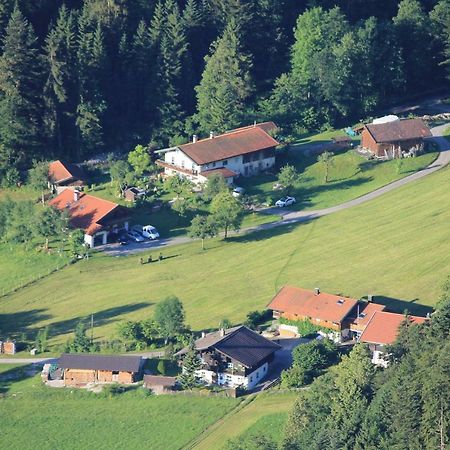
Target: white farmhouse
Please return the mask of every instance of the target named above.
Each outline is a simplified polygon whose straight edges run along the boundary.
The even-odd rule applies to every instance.
[[[194,135],[193,142],[158,151],[164,158],[157,161],[158,165],[162,166],[167,176],[177,175],[188,178],[195,183],[205,183],[208,177],[214,174],[221,174],[231,184],[236,176],[250,176],[272,168],[275,163],[275,147],[280,144],[268,133],[277,129],[273,122],[267,122],[241,128],[216,136],[212,132],[209,138],[200,140]]]
[[[202,366],[196,373],[197,378],[207,384],[215,384],[228,387],[243,387],[250,390],[266,377],[270,370],[270,366],[276,352],[280,347],[277,343],[273,342],[244,326],[238,326],[230,329],[222,329],[218,331],[206,334],[195,341],[195,347],[201,360]],[[175,355],[183,357],[189,349],[185,348]]]

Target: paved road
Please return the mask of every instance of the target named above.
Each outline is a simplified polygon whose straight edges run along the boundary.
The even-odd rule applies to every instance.
[[[304,211],[286,211],[275,208],[269,208],[259,211],[262,213],[280,215],[280,220],[270,223],[242,229],[240,233],[250,233],[256,231],[272,229],[280,226],[304,222],[317,218],[348,209],[374,199],[382,195],[400,187],[422,178],[440,169],[450,163],[450,144],[442,135],[449,124],[436,127],[432,129],[433,139],[439,147],[440,153],[437,159],[428,167],[362,196],[335,206],[318,210]],[[154,259],[158,256],[159,252],[170,246],[187,243],[193,240],[185,235],[180,237],[168,238],[152,242],[148,242],[123,246],[116,244],[105,248],[105,253],[114,256],[124,256],[145,251],[154,251],[156,252],[152,255]],[[153,264],[158,264],[158,262],[153,262]]]
[[[53,358],[45,357],[47,358],[42,357],[44,358],[0,358],[0,364],[35,364],[52,363],[57,361],[57,358]]]

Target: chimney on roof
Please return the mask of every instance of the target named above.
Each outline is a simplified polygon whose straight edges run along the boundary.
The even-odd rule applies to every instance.
[[[210,131],[210,137],[209,135],[210,139],[212,139],[216,136],[215,135],[214,131]]]
[[[319,295],[320,293],[320,288],[317,287],[313,290],[315,290],[315,295]]]
[[[255,119],[254,122],[253,127],[256,127],[257,123],[257,122]]]
[[[220,331],[220,336],[223,337],[225,336],[225,330],[224,328],[220,328],[219,333]]]
[[[79,200],[80,196],[81,193],[76,189],[74,189],[73,194],[73,199],[75,202]]]
[[[192,140],[193,143],[196,143],[198,140],[198,136],[195,134],[194,133]]]
[[[373,295],[369,294],[367,297],[367,301],[370,302],[374,301],[373,300]]]
[[[206,335],[207,334],[203,331],[202,330],[201,336],[203,339]]]

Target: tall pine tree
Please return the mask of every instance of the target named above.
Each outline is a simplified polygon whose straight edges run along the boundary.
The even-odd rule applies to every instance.
[[[23,167],[30,163],[33,158],[43,157],[44,137],[42,115],[44,109],[42,100],[43,82],[43,64],[32,27],[23,16],[17,6],[13,12],[7,27],[4,41],[3,54],[0,59],[0,142],[4,149],[3,155],[7,155],[6,160],[0,161],[0,166],[7,167]]]
[[[201,128],[204,132],[213,131],[224,131],[240,125],[245,115],[246,104],[253,90],[250,74],[251,62],[249,57],[242,50],[237,27],[234,23],[230,23],[226,28],[222,36],[212,45],[213,53],[205,58],[206,64],[200,84],[196,87],[198,115]]]
[[[78,100],[78,86],[76,56],[76,25],[73,13],[72,14],[64,5],[60,10],[55,26],[51,29],[45,43],[47,78],[45,89],[45,98],[48,110],[47,120],[54,142],[54,146],[58,155],[75,157],[76,151],[76,111]]]

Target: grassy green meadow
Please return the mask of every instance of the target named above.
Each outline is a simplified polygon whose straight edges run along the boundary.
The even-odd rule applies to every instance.
[[[297,145],[285,159],[285,163],[295,166],[300,174],[300,181],[290,194],[296,197],[297,202],[291,209],[304,210],[318,209],[333,206],[358,197],[424,168],[433,162],[437,156],[436,152],[427,153],[417,157],[402,159],[399,166],[398,160],[385,161],[367,160],[352,150],[339,152],[332,158],[333,162],[329,169],[329,181],[325,184],[325,167],[320,163],[316,162],[317,157],[305,156],[301,149],[303,145]],[[281,197],[281,193],[272,189],[277,180],[275,175],[264,174],[257,176],[237,181],[251,195],[258,195],[265,199],[270,198],[272,204]]]
[[[93,448],[104,449],[108,448],[121,449],[139,448],[144,447],[161,450],[179,449],[183,447],[205,429],[239,404],[240,400],[225,398],[216,398],[185,396],[146,396],[143,388],[139,387],[132,391],[117,395],[96,394],[82,390],[49,388],[43,386],[39,375],[10,384],[7,392],[0,400],[0,408],[2,420],[0,448],[9,450],[48,449],[62,448],[67,449]],[[0,389],[2,384],[0,373]]]
[[[220,319],[227,318],[236,323],[241,322],[249,311],[264,308],[280,287],[287,283],[308,288],[320,287],[325,291],[353,296],[376,295],[376,301],[387,303],[394,309],[401,312],[406,308],[415,313],[426,313],[424,306],[435,305],[441,285],[450,272],[450,197],[448,193],[450,169],[447,168],[360,206],[309,222],[231,238],[228,243],[219,240],[207,241],[208,251],[202,251],[199,242],[168,248],[163,255],[172,257],[160,262],[144,265],[139,264],[140,255],[129,257],[111,257],[99,254],[87,261],[81,261],[0,300],[0,329],[6,333],[33,332],[46,325],[51,325],[52,343],[65,342],[79,319],[94,314],[96,338],[107,338],[114,336],[118,321],[129,319],[135,320],[151,316],[155,303],[170,295],[177,295],[184,303],[187,322],[195,330],[218,326]]]
[[[231,441],[246,439],[252,436],[259,436],[263,435],[272,439],[278,442],[281,438],[285,422],[297,396],[296,392],[284,393],[275,393],[262,394],[252,399],[248,404],[226,416],[204,433],[204,436],[199,436],[192,447],[196,450],[223,449]]]

